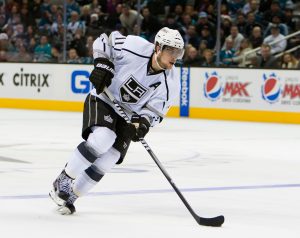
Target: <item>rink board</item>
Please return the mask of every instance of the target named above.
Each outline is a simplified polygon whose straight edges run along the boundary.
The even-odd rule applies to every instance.
[[[300,123],[300,81],[299,70],[273,70],[251,69],[238,69],[222,68],[218,69],[208,68],[177,68],[181,81],[181,92],[178,100],[169,112],[167,116],[178,117],[250,121],[296,123]],[[84,99],[92,86],[88,79],[92,65],[31,64],[1,63],[0,76],[0,108],[12,108],[69,111],[82,111]]]

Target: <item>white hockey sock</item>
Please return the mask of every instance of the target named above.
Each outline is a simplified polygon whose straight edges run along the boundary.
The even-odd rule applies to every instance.
[[[76,149],[72,154],[65,168],[66,173],[67,173],[70,177],[75,178],[83,171],[88,168],[91,164],[79,151],[77,147]]]
[[[74,182],[73,189],[75,193],[79,196],[82,196],[88,193],[88,191],[94,187],[102,178],[106,172],[110,171],[111,168],[114,167],[120,156],[120,152],[118,151],[114,148],[110,148],[106,153],[102,155],[90,166],[77,176]]]
[[[100,180],[100,179],[104,176],[96,172],[91,172],[97,177],[96,181],[95,178],[91,178],[91,176],[89,173],[89,171],[93,171],[92,166],[90,167],[84,171],[78,176],[77,177],[74,182],[73,189],[74,193],[79,196],[83,196],[87,194]]]

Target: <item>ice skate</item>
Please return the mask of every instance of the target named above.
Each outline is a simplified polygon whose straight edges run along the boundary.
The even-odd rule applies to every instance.
[[[68,176],[65,171],[64,169],[61,173],[53,183],[53,187],[49,194],[49,195],[52,199],[58,206],[62,206],[66,204],[70,196],[70,192],[72,189],[72,183],[73,179]]]
[[[68,194],[68,198],[64,205],[60,206],[57,210],[60,214],[65,215],[70,215],[77,211],[76,210],[74,204],[74,203],[78,197],[74,192],[72,188],[71,188]]]

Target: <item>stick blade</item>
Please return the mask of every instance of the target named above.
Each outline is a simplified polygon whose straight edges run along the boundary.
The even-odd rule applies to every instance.
[[[209,218],[198,217],[197,221],[199,225],[208,226],[217,227],[221,227],[225,220],[224,216],[220,215],[222,216],[220,216]]]

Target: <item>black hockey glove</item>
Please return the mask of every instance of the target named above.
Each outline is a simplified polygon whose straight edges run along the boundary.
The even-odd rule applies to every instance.
[[[96,89],[97,94],[103,93],[104,87],[108,87],[111,83],[112,79],[114,76],[114,65],[109,59],[100,57],[102,58],[96,58],[94,61],[94,68],[90,75],[89,79],[93,85]]]
[[[139,116],[137,115],[133,115],[131,121],[134,126],[135,124],[136,130],[136,134],[131,137],[133,142],[138,142],[140,138],[144,138],[147,133],[149,132],[150,124],[148,120],[144,117]]]

